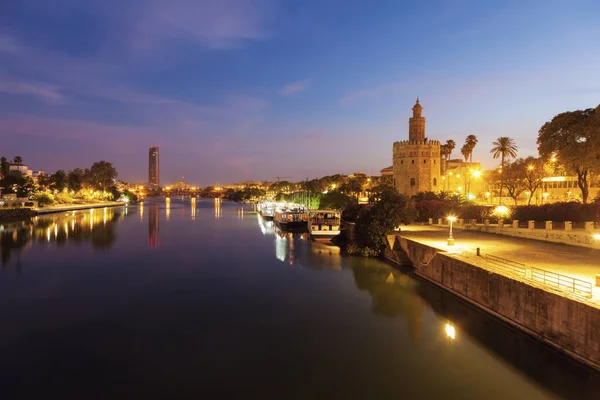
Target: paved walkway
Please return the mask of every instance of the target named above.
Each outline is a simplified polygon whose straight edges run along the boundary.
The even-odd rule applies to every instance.
[[[593,290],[592,301],[600,304],[600,287],[595,287],[595,275],[600,273],[600,250],[539,241],[502,236],[470,231],[454,230],[455,246],[447,246],[448,229],[430,226],[418,226],[402,226],[400,235],[407,238],[450,253],[459,258],[466,259],[479,266],[485,266],[484,258],[476,256],[476,248],[480,248],[481,257],[487,254],[500,257],[524,264],[528,267],[535,267],[591,283]]]

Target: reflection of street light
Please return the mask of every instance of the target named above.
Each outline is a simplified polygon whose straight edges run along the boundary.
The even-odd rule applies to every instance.
[[[454,326],[452,324],[448,323],[445,326],[445,332],[448,337],[453,340],[455,339],[456,335],[456,330]]]
[[[447,245],[452,246],[450,245],[454,245],[454,240],[453,236],[452,231],[453,222],[456,221],[456,217],[454,216],[448,216],[447,219],[448,220],[450,224],[449,229],[449,236],[447,240]]]

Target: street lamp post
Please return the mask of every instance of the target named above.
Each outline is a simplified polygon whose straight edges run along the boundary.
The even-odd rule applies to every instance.
[[[453,236],[452,231],[453,222],[456,221],[456,217],[454,216],[448,216],[447,219],[448,220],[450,224],[449,229],[449,236],[447,240],[447,245],[449,246],[453,246],[454,244],[454,240]]]

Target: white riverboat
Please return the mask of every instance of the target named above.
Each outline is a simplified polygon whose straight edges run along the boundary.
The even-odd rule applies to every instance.
[[[312,210],[309,212],[308,225],[309,232],[313,240],[318,241],[326,242],[331,240],[340,234],[341,220],[341,212],[338,210]]]
[[[266,219],[271,220],[274,218],[274,213],[276,206],[275,202],[269,201],[266,201],[258,203],[257,208],[258,211],[260,215]]]
[[[274,216],[273,218],[275,223],[281,230],[290,231],[306,231],[308,227],[308,218],[309,214],[307,208],[299,204],[286,203],[282,204],[278,204],[275,208]]]

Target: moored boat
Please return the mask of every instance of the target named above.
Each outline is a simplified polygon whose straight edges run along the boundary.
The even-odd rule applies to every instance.
[[[274,216],[273,218],[276,225],[282,230],[306,231],[308,227],[308,210],[303,205],[295,204],[291,204],[278,205],[275,207]]]
[[[340,234],[341,220],[341,212],[337,210],[311,210],[309,214],[308,223],[309,232],[313,240],[325,242],[329,241]]]
[[[261,216],[268,220],[272,220],[274,216],[275,204],[274,202],[270,201],[266,201],[258,203],[257,208],[257,209]]]

